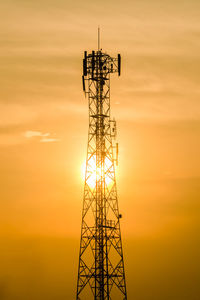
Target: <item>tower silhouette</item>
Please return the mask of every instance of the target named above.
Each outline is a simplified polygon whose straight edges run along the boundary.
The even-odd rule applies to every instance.
[[[76,300],[88,300],[93,299],[97,300],[112,299],[116,300],[127,299],[123,256],[120,225],[120,220],[122,216],[119,212],[117,194],[115,171],[115,166],[118,162],[118,145],[115,141],[116,133],[116,121],[110,117],[110,74],[115,73],[121,74],[121,57],[119,53],[115,59],[103,52],[98,44],[98,51],[93,51],[90,53],[84,52],[83,67],[83,74],[82,79],[84,92],[88,95],[89,111],[89,126],[85,178],[82,219],[80,248],[77,287]]]

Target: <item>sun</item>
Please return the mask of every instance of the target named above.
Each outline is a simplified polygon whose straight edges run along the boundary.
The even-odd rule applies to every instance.
[[[107,187],[111,185],[114,181],[114,168],[112,160],[111,162],[106,156],[105,161],[103,166],[98,168],[96,165],[96,156],[94,155],[88,160],[87,169],[87,174],[86,171],[86,162],[83,163],[81,167],[81,174],[82,180],[86,181],[89,186],[91,189],[95,189],[96,185],[96,184],[101,178],[101,176],[103,181],[105,177],[105,184]]]

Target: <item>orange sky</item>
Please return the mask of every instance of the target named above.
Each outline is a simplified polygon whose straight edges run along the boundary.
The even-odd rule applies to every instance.
[[[83,95],[81,83],[83,50],[97,49],[97,26],[101,25],[101,47],[112,56],[122,53],[122,76],[111,78],[111,103],[112,114],[117,121],[119,147],[118,188],[120,210],[123,215],[122,224],[128,291],[129,299],[142,300],[197,300],[200,293],[197,283],[199,276],[199,242],[200,150],[199,136],[200,132],[199,70],[200,66],[200,2],[196,0],[186,1],[100,1],[90,1],[46,0],[42,1],[8,0],[0,3],[0,165],[1,188],[0,235],[2,240],[0,259],[3,266],[0,272],[0,298],[8,300],[47,299],[74,299],[78,258],[83,187],[81,168],[86,156],[88,117],[87,99]]]

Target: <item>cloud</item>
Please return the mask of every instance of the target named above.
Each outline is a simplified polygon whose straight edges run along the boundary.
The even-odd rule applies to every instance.
[[[30,139],[35,137],[39,137],[42,138],[38,141],[45,143],[43,142],[56,142],[61,140],[53,137],[50,137],[50,133],[43,133],[40,131],[35,131],[29,130],[25,132],[24,135],[26,138]]]
[[[39,131],[26,131],[24,134],[24,135],[26,138],[39,137],[45,137],[50,135],[50,133],[43,133]]]
[[[41,139],[40,142],[44,142],[42,143],[47,142],[55,142],[60,141],[60,139],[54,138],[49,138],[45,137]]]

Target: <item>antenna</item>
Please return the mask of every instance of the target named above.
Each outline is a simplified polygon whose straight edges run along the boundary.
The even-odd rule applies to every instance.
[[[118,76],[122,75],[121,74],[121,56],[122,55],[118,54]]]
[[[100,27],[98,25],[98,51],[100,51]]]

